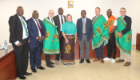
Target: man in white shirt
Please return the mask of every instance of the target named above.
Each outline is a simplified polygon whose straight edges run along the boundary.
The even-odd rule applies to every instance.
[[[27,26],[25,18],[23,17],[24,11],[22,7],[20,5],[17,9],[17,14],[14,14],[16,15],[10,17],[9,21],[10,31],[10,43],[12,43],[12,47],[13,46],[16,59],[17,67],[17,76],[21,79],[25,79],[27,78],[23,75],[30,75],[33,73],[29,73],[27,72],[28,62],[28,47],[29,49],[28,44],[29,41],[30,43],[30,40],[28,40],[29,35],[28,30],[28,26]]]
[[[37,72],[36,68],[35,67],[37,67],[37,69],[44,70],[42,69],[46,69],[45,68],[41,66],[41,57],[43,46],[43,39],[45,38],[46,34],[46,30],[44,26],[42,21],[39,19],[38,20],[39,16],[39,14],[35,9],[32,14],[32,18],[28,19],[27,22],[29,29],[29,33],[30,33],[29,37],[30,41],[29,45],[30,55],[30,64],[32,72]]]
[[[63,49],[63,42],[64,38],[63,38],[62,34],[61,30],[62,32],[62,26],[64,22],[65,24],[66,20],[66,19],[64,15],[63,14],[63,8],[59,8],[58,11],[58,15],[57,15],[53,18],[56,26],[58,26],[57,29],[59,35],[60,49],[60,54],[56,54],[56,59],[55,57],[56,62],[55,62],[57,66],[59,63],[59,58],[61,53],[61,59],[63,59],[63,52],[62,54],[63,50],[62,47]]]
[[[111,9],[108,9],[107,11],[107,15],[108,17],[107,22],[109,26],[109,41],[107,45],[108,53],[107,57],[103,59],[106,60],[111,60],[111,62],[112,63],[114,63],[116,58],[116,51],[115,38],[114,32],[117,27],[117,20],[112,14],[112,13]],[[111,59],[112,55],[112,50],[113,52],[113,56],[112,61]]]

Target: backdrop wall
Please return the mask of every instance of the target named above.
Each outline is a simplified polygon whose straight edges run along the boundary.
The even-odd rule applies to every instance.
[[[101,14],[102,14],[106,17],[107,17],[106,12],[108,8],[112,9],[113,13],[114,16],[119,17],[120,15],[119,11],[121,7],[125,7],[127,11],[127,15],[131,17],[132,19],[132,44],[136,44],[136,33],[139,33],[140,31],[140,9],[139,9],[140,7],[139,2],[140,4],[140,0],[73,0],[74,2],[74,8],[68,8],[68,0],[0,0],[0,45],[4,45],[4,40],[8,40],[8,44],[9,42],[9,28],[8,21],[10,16],[16,14],[16,10],[18,6],[22,6],[24,9],[24,15],[26,19],[27,19],[31,18],[33,10],[37,10],[39,13],[39,18],[42,20],[46,17],[48,16],[48,12],[51,8],[52,9],[55,11],[55,15],[59,14],[58,13],[58,8],[61,7],[64,9],[64,15],[71,14],[73,18],[73,20],[76,24],[77,19],[81,17],[81,10],[85,9],[87,12],[87,17],[91,19],[95,16],[95,7],[100,7],[101,9]]]

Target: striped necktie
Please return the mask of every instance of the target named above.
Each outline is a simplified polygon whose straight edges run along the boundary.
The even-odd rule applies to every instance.
[[[26,37],[28,37],[28,30],[26,25],[22,17],[20,17],[22,23],[26,33]]]

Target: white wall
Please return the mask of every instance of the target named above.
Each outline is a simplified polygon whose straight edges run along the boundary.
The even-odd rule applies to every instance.
[[[58,8],[61,7],[64,9],[64,15],[71,14],[73,18],[73,20],[76,24],[77,19],[81,17],[81,15],[80,14],[82,9],[85,9],[87,12],[87,17],[91,18],[96,14],[94,13],[95,7],[100,7],[101,9],[101,14],[103,14],[106,18],[106,10],[110,8],[112,9],[113,13],[114,16],[118,17],[120,16],[119,11],[121,7],[125,7],[127,10],[127,15],[131,17],[132,19],[132,38],[132,44],[136,44],[136,33],[140,32],[140,9],[139,11],[140,5],[140,0],[74,0],[74,8],[67,8],[68,0],[0,0],[0,45],[3,45],[5,39],[9,41],[9,28],[8,21],[10,16],[16,14],[16,10],[18,6],[23,6],[24,10],[24,17],[25,15],[26,19],[29,19],[32,15],[33,10],[38,10],[38,11],[40,15],[40,19],[44,19],[43,18],[48,16],[48,13],[49,9],[53,9],[55,11],[55,15],[57,15]]]

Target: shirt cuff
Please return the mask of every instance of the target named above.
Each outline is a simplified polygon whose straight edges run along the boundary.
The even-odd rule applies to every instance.
[[[41,34],[40,39],[42,36]],[[37,40],[37,37],[36,38]]]
[[[16,42],[13,43],[16,45],[20,44],[19,43],[18,39]]]

